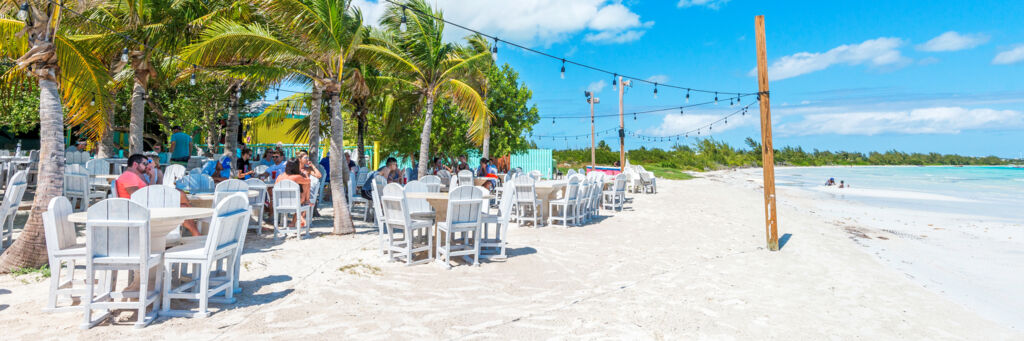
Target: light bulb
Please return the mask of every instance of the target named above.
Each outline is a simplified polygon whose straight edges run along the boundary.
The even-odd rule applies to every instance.
[[[26,21],[27,20],[29,15],[28,10],[29,10],[29,6],[28,2],[24,2],[17,13],[17,18],[22,21]]]
[[[494,45],[492,48],[492,60],[495,62],[497,62],[498,56],[498,46],[497,48],[498,42],[498,38],[494,38]]]
[[[715,93],[714,104],[717,105],[718,103],[718,97],[717,92]]]
[[[195,74],[192,74],[190,78],[190,85],[194,86],[196,83],[196,78]]]
[[[688,89],[686,94],[685,101],[687,103],[689,103],[690,96],[689,89]]]
[[[407,29],[405,10],[406,10],[404,6],[402,8],[402,16],[401,21],[399,27],[400,32],[405,33]]]
[[[656,99],[657,97],[658,92],[657,87],[657,83],[655,83],[653,93],[654,98]]]
[[[562,63],[562,64],[560,72],[560,77],[561,79],[565,79],[565,62],[563,58]]]
[[[120,58],[121,62],[127,63],[129,60],[129,51],[127,48],[123,48],[122,51]]]
[[[95,106],[95,93],[94,95],[93,93],[92,98],[90,102],[90,106]]]

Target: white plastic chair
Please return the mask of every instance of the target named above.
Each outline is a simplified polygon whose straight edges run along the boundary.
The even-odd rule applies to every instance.
[[[349,190],[349,196],[348,205],[350,213],[353,212],[353,208],[357,205],[363,205],[363,209],[364,221],[369,221],[370,209],[370,201],[364,198],[361,194],[357,187],[358,174],[350,173]]]
[[[507,182],[502,186],[508,194],[502,197],[499,202],[498,211],[498,215],[485,215],[482,219],[482,235],[480,241],[481,255],[486,255],[489,249],[495,249],[496,257],[502,259],[506,258],[507,234],[507,230],[512,218],[513,203],[514,191],[515,191],[513,182]],[[491,238],[489,224],[494,224],[495,229],[493,238]]]
[[[542,220],[540,209],[542,202],[537,198],[535,186],[535,179],[524,174],[519,174],[514,181],[517,212],[517,220],[521,226],[527,222],[531,222],[535,227],[539,225]]]
[[[568,169],[565,175],[566,178],[570,177],[576,174],[577,174],[576,170],[572,169]]]
[[[412,219],[408,211],[406,199],[402,186],[393,183],[387,185],[383,191],[383,195],[380,199],[384,217],[387,236],[386,240],[387,244],[385,249],[389,260],[400,260],[404,258],[406,265],[410,265],[428,262],[433,258],[429,251],[433,248],[432,225],[431,221]],[[414,261],[413,257],[415,253],[426,251],[427,255],[424,260]],[[417,239],[422,243],[417,244]],[[421,242],[425,239],[426,243]]]
[[[65,167],[64,178],[64,195],[72,203],[72,207],[76,208],[76,211],[86,209],[91,202],[92,196],[90,188],[90,180],[87,171],[83,166],[76,164],[70,164]]]
[[[4,219],[0,223],[0,249],[2,249],[5,232],[2,231],[6,230],[6,239],[8,243],[12,243],[14,221],[20,204],[23,199],[27,186],[26,178],[28,173],[25,169],[14,173],[10,178],[4,193],[3,202],[0,206],[0,219]]]
[[[656,187],[655,178],[652,172],[649,172],[642,168],[641,168],[638,173],[639,174],[641,190],[644,193],[656,193]]]
[[[384,216],[384,211],[381,199],[383,190],[386,184],[383,178],[376,177],[371,181],[372,191],[372,202],[375,218],[378,228],[378,234],[381,252],[386,255],[388,254],[388,246],[390,242],[390,235],[387,231],[386,220]]]
[[[110,175],[110,164],[107,160],[103,159],[94,159],[86,162],[85,167],[89,175]],[[97,178],[93,178],[91,181],[91,186],[105,188],[109,183],[108,181],[103,179]]]
[[[444,237],[439,240],[436,257],[443,260],[443,264],[450,269],[452,256],[473,256],[473,266],[479,265],[482,216],[482,209],[485,202],[483,198],[483,189],[473,186],[461,186],[450,190],[446,220],[437,224],[438,234],[444,233]],[[460,233],[463,244],[453,245],[456,233]]]
[[[286,237],[290,230],[286,228],[287,218],[289,214],[294,214],[294,218],[293,222],[296,235],[301,237],[303,227],[305,227],[306,236],[309,232],[309,221],[303,226],[300,226],[301,214],[306,212],[306,218],[311,220],[312,216],[311,207],[302,203],[301,193],[301,189],[299,185],[293,181],[289,180],[283,180],[276,183],[272,191],[274,224],[274,238],[278,238],[279,225]]]
[[[257,235],[262,237],[262,232],[263,216],[265,205],[267,198],[267,184],[262,180],[255,178],[245,180],[249,190],[258,192],[255,197],[250,199],[250,205],[255,217]]]
[[[579,183],[576,177],[572,177],[569,181],[565,189],[565,193],[562,198],[549,201],[549,218],[552,225],[556,225],[555,221],[561,221],[563,227],[568,227],[570,223],[576,224],[576,215],[575,210],[577,203],[577,197],[579,193]]]
[[[170,164],[165,168],[163,177],[162,184],[168,185],[172,185],[185,176],[186,172],[185,167],[179,164]]]
[[[409,198],[406,194],[407,212],[415,219],[433,220],[436,216],[433,211],[429,203],[426,199],[421,199]],[[407,183],[404,187],[404,193],[427,193],[429,190],[426,185],[418,181],[414,180]]]
[[[234,288],[238,274],[238,261],[250,215],[248,198],[245,194],[234,193],[223,199],[216,207],[209,232],[203,243],[191,243],[175,247],[167,250],[164,261],[165,267],[170,268],[180,264],[198,266],[198,271],[191,280],[176,287],[172,286],[170,272],[164,275],[165,287],[163,293],[163,307],[160,314],[167,316],[205,317],[209,315],[208,306],[213,296],[224,295],[224,303],[234,303]],[[170,310],[171,299],[180,300],[199,300],[199,311],[183,310]],[[226,277],[216,277],[216,265],[223,260],[231,268],[226,270]]]
[[[210,193],[215,191],[215,185],[213,179],[209,175],[203,174],[189,174],[182,178],[179,182],[182,186],[184,190],[190,193]]]
[[[86,246],[86,294],[83,300],[85,315],[81,329],[88,329],[110,316],[110,311],[117,309],[137,309],[138,322],[134,324],[136,328],[143,328],[155,319],[160,305],[159,299],[163,276],[162,271],[162,253],[150,253],[150,217],[149,210],[139,204],[126,199],[117,198],[104,200],[90,207],[87,212],[88,220],[86,226],[87,241]],[[115,292],[108,288],[106,292],[96,295],[95,286],[97,271],[117,271],[119,270],[135,271],[139,279],[139,288],[137,292]],[[149,287],[149,271],[156,271],[155,287]],[[98,309],[106,312],[97,319],[92,319],[92,311]],[[122,298],[137,297],[138,301],[126,302]],[[146,314],[146,308],[153,305],[152,313]],[[109,283],[117,283],[113,278]]]
[[[73,305],[58,307],[57,303],[62,296],[66,296],[73,301],[82,296],[85,291],[84,280],[75,281],[74,274],[77,266],[85,267],[86,250],[85,245],[76,243],[77,236],[74,224],[68,220],[68,216],[73,212],[71,204],[66,197],[53,197],[48,206],[48,210],[42,214],[49,266],[51,272],[49,298],[45,311],[50,312],[73,310],[79,310],[84,308],[80,305]],[[62,278],[62,272],[66,272],[67,279]]]
[[[443,186],[448,186],[446,187],[451,188],[450,184],[451,184],[452,175],[448,170],[444,169],[443,169],[439,171],[437,175],[440,179]]]
[[[603,200],[605,209],[617,209],[621,211],[625,200],[625,193],[627,174],[621,173],[615,176],[614,184],[612,189],[603,191]]]
[[[591,199],[591,194],[595,186],[590,180],[583,180],[581,183],[576,200],[576,206],[574,207],[575,219],[576,225],[582,225],[589,219],[589,207]]]
[[[215,207],[224,199],[236,193],[242,193],[248,199],[249,184],[242,180],[236,179],[228,179],[216,184],[214,191],[214,202],[213,206]]]
[[[474,186],[474,175],[472,171],[466,170],[462,170],[458,172],[458,185],[449,187],[452,188],[462,186]]]
[[[436,193],[440,192],[441,186],[441,177],[434,175],[427,175],[422,178],[419,181],[425,185],[426,185],[428,191],[431,192]]]

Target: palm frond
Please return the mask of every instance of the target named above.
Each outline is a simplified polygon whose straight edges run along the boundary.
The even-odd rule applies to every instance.
[[[54,38],[55,49],[58,65],[60,65],[60,79],[62,98],[66,119],[69,125],[81,125],[90,138],[98,138],[102,134],[104,126],[108,123],[104,114],[106,106],[110,104],[109,94],[105,89],[112,80],[103,63],[92,54],[90,50],[80,43],[58,34]]]
[[[201,35],[200,41],[183,49],[182,56],[187,61],[202,65],[221,65],[237,60],[244,59],[257,60],[305,56],[305,52],[280,40],[266,27],[256,24],[243,24],[226,20],[221,20],[210,25]]]
[[[485,130],[488,129],[493,116],[480,96],[471,86],[457,79],[450,79],[441,84],[439,94],[450,99],[455,106],[470,120],[470,126],[467,134],[470,139],[478,145],[482,144]]]

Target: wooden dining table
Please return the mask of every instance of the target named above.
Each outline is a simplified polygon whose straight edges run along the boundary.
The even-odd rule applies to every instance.
[[[208,192],[206,193],[194,193],[186,195],[192,207],[198,207],[213,208],[214,201],[215,197],[215,193]],[[259,195],[259,191],[253,190],[248,190],[247,194],[250,200]]]
[[[412,193],[406,193],[406,199],[425,199],[435,211],[437,221],[442,221],[446,220],[447,214],[446,216],[449,197],[449,193],[445,192],[410,192]],[[488,200],[494,198],[494,196],[490,194],[484,194],[482,198],[484,200]]]
[[[540,213],[541,212],[543,221],[547,221],[549,213],[548,210],[550,201],[557,199],[560,193],[564,193],[565,188],[568,182],[567,180],[542,180],[535,183],[535,189],[537,198],[542,200]]]

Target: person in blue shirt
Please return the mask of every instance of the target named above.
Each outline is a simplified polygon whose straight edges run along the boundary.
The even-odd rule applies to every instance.
[[[270,175],[272,179],[276,179],[277,176],[284,174],[285,170],[286,161],[285,161],[282,153],[275,152],[271,159],[273,164],[265,172]]]
[[[191,152],[192,137],[182,132],[181,126],[176,126],[172,128],[173,132],[170,143],[171,159],[172,161],[187,162],[190,156]]]
[[[232,166],[230,161],[230,152],[225,152],[221,159],[214,161],[210,161],[205,164],[202,169],[203,173],[212,177],[216,181],[222,181],[231,177]]]

